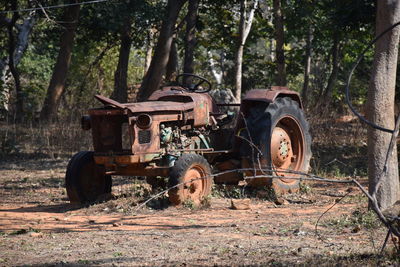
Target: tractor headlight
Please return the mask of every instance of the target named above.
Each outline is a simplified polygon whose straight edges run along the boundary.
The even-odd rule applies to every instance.
[[[152,119],[150,115],[146,114],[141,114],[137,117],[136,122],[136,124],[139,128],[144,129],[146,129],[150,127],[152,123]]]

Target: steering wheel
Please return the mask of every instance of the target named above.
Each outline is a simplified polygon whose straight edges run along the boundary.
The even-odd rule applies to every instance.
[[[212,88],[212,86],[210,82],[206,79],[200,76],[189,73],[182,73],[176,77],[176,80],[177,84],[186,90],[192,92],[200,93],[204,93],[209,92]],[[205,87],[201,86],[204,82],[206,85]]]

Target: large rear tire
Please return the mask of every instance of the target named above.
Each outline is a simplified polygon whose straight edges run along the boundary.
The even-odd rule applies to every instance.
[[[111,176],[105,174],[105,169],[102,167],[95,164],[92,151],[82,151],[75,154],[68,163],[65,180],[66,182],[66,188],[68,197],[71,203],[77,203],[81,204],[93,202],[105,199],[111,195],[111,189],[112,183]]]
[[[297,102],[287,97],[282,98],[277,98],[274,103],[268,105],[264,104],[256,105],[250,109],[246,122],[253,142],[257,145],[263,154],[260,158],[253,154],[253,163],[257,167],[260,165],[274,175],[280,176],[283,178],[264,178],[250,179],[247,181],[248,185],[255,187],[268,186],[274,189],[277,194],[289,193],[298,191],[300,182],[299,180],[284,178],[287,177],[299,177],[294,173],[288,173],[291,171],[304,172],[308,172],[310,164],[311,152],[311,136],[309,132],[309,127],[304,114]]]
[[[180,205],[187,201],[191,201],[195,206],[199,206],[204,198],[211,192],[212,186],[211,168],[206,159],[200,155],[196,154],[183,154],[175,163],[175,164],[171,169],[169,183],[169,187],[175,187],[169,190],[169,200],[174,205]]]

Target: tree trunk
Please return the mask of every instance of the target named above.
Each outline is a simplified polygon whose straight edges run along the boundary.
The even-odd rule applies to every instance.
[[[17,66],[18,65],[22,57],[28,46],[30,33],[32,32],[32,29],[35,23],[35,12],[33,12],[29,14],[29,15],[23,22],[22,24],[18,25],[18,33],[17,37],[16,48],[14,56],[14,62]]]
[[[119,58],[117,68],[114,75],[114,90],[112,94],[111,98],[121,103],[126,103],[128,95],[128,66],[131,47],[132,43],[132,39],[130,35],[131,25],[131,20],[129,17],[124,23],[121,33],[121,42],[119,54]]]
[[[390,129],[394,129],[394,102],[399,38],[400,30],[398,26],[378,40],[375,47],[375,53],[373,67],[368,95],[368,109],[367,113],[369,120],[376,124]],[[382,179],[381,185],[377,191],[376,198],[381,208],[384,209],[395,203],[400,197],[397,152],[396,144],[389,158],[386,172],[383,170],[387,151],[390,143],[391,135],[387,133],[374,129],[368,127],[368,163],[369,185],[369,191],[372,195],[376,188],[377,182]],[[377,2],[376,34],[377,35],[396,22],[400,20],[400,2],[393,0],[382,0]]]
[[[186,73],[194,73],[194,68],[193,64],[194,60],[194,52],[197,41],[195,36],[197,17],[197,13],[199,4],[199,0],[190,0],[188,6],[188,13],[186,19],[186,30],[184,43],[185,43],[184,65],[183,72]]]
[[[74,6],[70,6],[66,8],[63,21],[64,31],[61,36],[59,53],[53,72],[44,103],[40,116],[41,120],[46,121],[51,121],[56,117],[61,97],[64,91],[68,68],[70,64],[75,32],[78,22],[80,5],[76,5]],[[75,0],[72,3],[76,3],[79,1]]]
[[[148,73],[147,72],[150,66],[153,52],[153,38],[155,33],[155,29],[151,28],[148,32],[147,37],[146,51],[146,55],[144,69],[144,73]]]
[[[176,43],[175,38],[172,42],[167,66],[166,67],[166,74],[165,78],[166,82],[170,82],[174,80],[176,78],[178,70],[178,55]]]
[[[244,46],[250,31],[254,17],[254,13],[257,8],[258,0],[255,0],[253,6],[250,11],[247,18],[247,0],[240,0],[240,13],[239,32],[239,36],[238,49],[236,55],[236,64],[235,85],[236,89],[235,96],[236,99],[239,103],[241,99],[242,87],[242,70],[243,60]]]
[[[245,19],[246,13],[246,9],[247,1],[245,0],[241,0],[240,3],[240,13],[239,30],[239,34],[238,47],[236,55],[235,78],[235,87],[236,89],[235,94],[235,98],[236,98],[239,103],[241,99],[242,85],[242,74],[243,54],[244,48],[243,35],[245,31],[246,24],[246,17]]]
[[[340,53],[340,42],[339,33],[336,31],[334,34],[333,39],[333,43],[331,51],[332,63],[332,70],[328,80],[327,86],[325,90],[323,103],[325,106],[330,104],[332,99],[333,94],[333,90],[336,84],[337,79],[339,70],[339,65],[340,59],[339,61]]]
[[[286,77],[286,71],[284,51],[284,31],[283,16],[281,8],[281,0],[273,0],[273,10],[275,29],[276,51],[276,58],[277,70],[276,85],[280,86],[284,86],[287,84]]]
[[[21,86],[19,73],[16,66],[15,61],[14,55],[16,52],[16,46],[14,36],[14,28],[19,17],[18,12],[14,12],[11,20],[7,27],[8,31],[8,36],[9,40],[8,45],[8,65],[11,73],[14,79],[16,91],[16,120],[20,121],[23,117],[23,95]],[[17,1],[12,1],[11,8],[14,10],[18,9]]]
[[[306,39],[305,63],[304,74],[304,81],[302,91],[302,98],[304,106],[307,106],[309,95],[308,97],[309,91],[309,82],[311,67],[311,60],[312,48],[313,30],[311,26],[309,26],[309,27]]]
[[[18,28],[18,34],[15,41],[13,40],[14,44],[12,45],[16,48],[12,49],[13,51],[13,59],[14,71],[17,71],[17,67],[22,57],[28,46],[29,36],[35,23],[35,12],[31,12],[28,17],[24,19],[23,23],[16,26],[15,24],[11,27]],[[9,84],[10,78],[10,68],[9,64],[10,54],[8,58],[0,59],[0,98],[3,98],[0,109],[8,110],[8,107],[10,94],[8,90],[5,85]],[[11,20],[4,17],[0,17],[0,27],[9,27]],[[16,1],[13,3],[17,3]],[[9,49],[10,52],[10,46]]]
[[[242,87],[242,71],[243,57],[244,45],[242,45],[240,44],[237,51],[236,58],[236,63],[235,86],[236,90],[235,93],[235,97],[239,103],[241,101]]]
[[[186,0],[168,0],[167,9],[167,15],[164,20],[161,28],[160,33],[155,51],[149,69],[145,75],[142,82],[138,95],[138,100],[143,101],[147,99],[154,91],[158,89],[160,84],[167,65],[171,47],[174,35],[175,25],[180,11],[182,7]]]

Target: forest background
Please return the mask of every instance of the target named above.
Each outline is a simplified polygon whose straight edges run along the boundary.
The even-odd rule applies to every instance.
[[[213,0],[193,1],[115,1],[90,1],[86,4],[74,5],[77,1],[66,1],[4,1],[0,9],[0,102],[2,119],[10,121],[40,122],[52,120],[78,120],[84,110],[95,105],[93,94],[101,94],[122,101],[135,101],[136,95],[151,62],[162,27],[163,20],[173,24],[173,40],[166,69],[162,70],[162,83],[167,84],[179,73],[188,71],[205,77],[211,81],[216,89],[231,90],[237,99],[251,88],[267,88],[272,85],[284,85],[301,93],[311,113],[327,107],[343,112],[344,84],[351,66],[368,41],[374,36],[375,1],[358,0],[354,1],[312,0],[294,1],[290,0],[236,1]],[[353,78],[352,93],[354,103],[361,106],[365,103],[374,53],[372,49],[358,68]],[[242,76],[238,77],[238,56],[242,47]],[[245,28],[250,26],[248,38],[243,38]],[[177,16],[170,16],[173,10]]]

